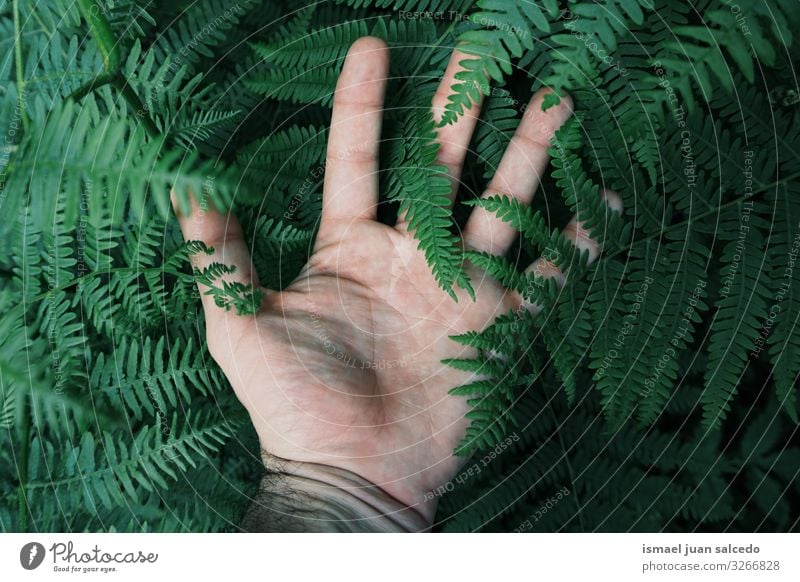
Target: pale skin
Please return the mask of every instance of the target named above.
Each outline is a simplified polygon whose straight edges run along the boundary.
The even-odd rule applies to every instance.
[[[328,149],[321,221],[312,257],[300,275],[281,292],[267,289],[261,309],[253,316],[240,316],[217,307],[211,297],[203,295],[208,346],[250,415],[265,452],[293,462],[320,464],[316,474],[324,480],[324,466],[342,468],[366,479],[415,512],[428,524],[433,523],[437,500],[425,495],[453,478],[466,460],[453,456],[453,450],[465,432],[466,399],[448,394],[449,389],[470,382],[470,375],[441,363],[442,358],[472,357],[476,354],[448,337],[487,326],[499,315],[515,309],[538,309],[472,267],[469,271],[477,299],[460,290],[455,303],[438,285],[402,218],[393,227],[375,221],[378,201],[378,149],[389,52],[382,40],[366,36],[351,46],[336,88]],[[568,97],[546,111],[540,111],[545,89],[534,95],[485,195],[505,194],[530,203],[549,162],[547,148],[554,131],[571,115],[572,103]],[[195,202],[191,215],[178,217],[185,239],[201,240],[216,250],[212,255],[196,257],[198,267],[217,261],[237,266],[230,280],[260,285],[236,217],[201,209]],[[453,179],[453,199],[481,104],[476,103],[457,123],[439,128],[439,160]],[[518,233],[488,212],[476,208],[462,233],[464,247],[504,255]],[[440,119],[461,60],[469,57],[455,50],[432,105],[435,119]],[[563,230],[594,261],[600,249],[574,219]],[[528,268],[563,281],[565,274],[541,259]],[[611,209],[620,210],[619,196],[609,191],[603,193]]]

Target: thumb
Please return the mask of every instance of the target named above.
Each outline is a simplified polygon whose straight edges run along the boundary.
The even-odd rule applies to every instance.
[[[211,254],[200,253],[192,257],[192,264],[199,269],[203,269],[214,263],[222,263],[235,268],[234,272],[222,275],[218,280],[221,287],[224,281],[257,287],[259,283],[239,222],[232,213],[224,214],[220,213],[209,200],[207,196],[202,196],[198,199],[193,193],[189,192],[190,208],[189,214],[181,213],[177,204],[174,190],[171,197],[184,239],[200,241],[214,250]],[[213,296],[208,294],[209,288],[202,283],[198,283],[205,315],[207,338],[212,355],[230,351],[248,325],[253,325],[253,317],[241,316],[216,304]]]

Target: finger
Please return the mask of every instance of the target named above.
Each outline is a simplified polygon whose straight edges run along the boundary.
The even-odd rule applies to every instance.
[[[437,128],[437,136],[436,141],[439,146],[436,162],[446,168],[448,176],[452,183],[450,198],[452,203],[455,199],[466,155],[480,112],[483,93],[481,91],[481,101],[472,104],[470,108],[458,117],[456,122]],[[432,108],[434,120],[438,125],[444,115],[449,98],[454,93],[452,85],[464,82],[456,79],[456,74],[467,69],[460,64],[462,60],[479,58],[454,49],[442,80],[432,100]],[[397,221],[396,228],[407,229],[407,223],[404,216],[400,216]]]
[[[337,221],[351,221],[355,219],[376,219],[378,197],[378,153],[384,95],[388,66],[388,48],[380,38],[364,37],[355,42],[350,48],[337,83],[334,97],[332,118],[327,147],[326,174],[323,189],[323,203],[319,237],[324,238]]]
[[[199,253],[191,257],[193,266],[202,269],[213,263],[222,263],[235,267],[235,272],[222,276],[222,280],[247,284],[259,285],[258,277],[254,270],[249,251],[244,241],[242,229],[236,217],[231,214],[223,215],[202,195],[199,200],[190,193],[191,212],[185,216],[176,209],[181,230],[185,240],[198,240],[214,250],[212,254]],[[222,347],[224,343],[223,338],[235,339],[250,320],[216,305],[212,296],[206,294],[208,288],[198,282],[206,321],[206,328],[210,348],[215,351],[212,346]],[[175,206],[174,193],[172,197]]]
[[[555,131],[572,115],[572,100],[567,96],[563,97],[559,105],[550,107],[546,112],[541,110],[542,101],[551,89],[541,89],[533,96],[519,126],[511,140],[494,176],[482,196],[508,195],[528,205],[531,201],[549,162],[548,148]],[[465,226],[463,237],[465,247],[498,255],[504,254],[513,242],[517,234],[516,230],[493,213],[476,206]]]
[[[564,236],[573,243],[578,250],[588,252],[588,265],[598,258],[601,250],[599,244],[584,227],[584,223],[578,221],[574,215],[563,231]],[[559,288],[563,286],[566,281],[566,276],[552,261],[545,257],[539,257],[526,270],[526,274],[531,274],[537,277],[555,278]],[[601,194],[609,207],[612,211],[621,212],[623,207],[621,199],[617,193],[606,189]],[[523,299],[522,304],[535,314],[542,307]]]

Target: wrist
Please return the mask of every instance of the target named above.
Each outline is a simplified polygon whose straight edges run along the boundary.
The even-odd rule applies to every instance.
[[[265,454],[266,475],[262,478],[258,492],[240,526],[246,531],[322,532],[414,532],[429,531],[431,524],[422,514],[398,500],[378,486],[351,471],[330,465],[289,461]]]

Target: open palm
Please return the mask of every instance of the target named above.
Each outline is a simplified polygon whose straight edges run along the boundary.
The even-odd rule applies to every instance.
[[[425,493],[446,483],[458,470],[463,460],[451,455],[465,429],[466,400],[448,395],[450,388],[469,382],[471,375],[440,363],[443,358],[475,356],[448,336],[487,327],[498,314],[526,306],[517,292],[508,291],[476,269],[469,269],[476,296],[474,301],[462,290],[456,303],[438,286],[423,255],[401,217],[395,227],[376,222],[378,198],[378,146],[389,51],[381,40],[367,37],[352,45],[337,85],[328,148],[321,223],[312,257],[297,279],[281,292],[266,290],[262,309],[254,316],[239,316],[218,308],[210,297],[204,296],[209,347],[250,414],[264,450],[270,455],[300,463],[317,463],[346,469],[368,480],[431,522],[436,509],[435,500],[425,503]],[[485,195],[505,194],[529,203],[548,162],[547,147],[554,130],[571,114],[569,99],[543,113],[540,106],[545,91],[536,93]],[[191,215],[179,217],[185,238],[202,240],[216,249],[211,256],[198,258],[198,267],[213,261],[237,265],[229,279],[259,285],[238,221],[213,210],[201,211],[196,204]],[[453,196],[479,110],[479,103],[453,124],[439,129],[439,160],[453,179]],[[505,254],[516,233],[492,214],[476,208],[463,231],[463,246],[496,254]],[[434,117],[440,117],[460,61],[469,57],[455,51],[433,103]],[[599,250],[574,219],[564,232],[593,258]],[[554,267],[541,260],[529,267],[549,276],[561,276]],[[619,199],[608,191],[605,198],[613,206],[619,206]]]

